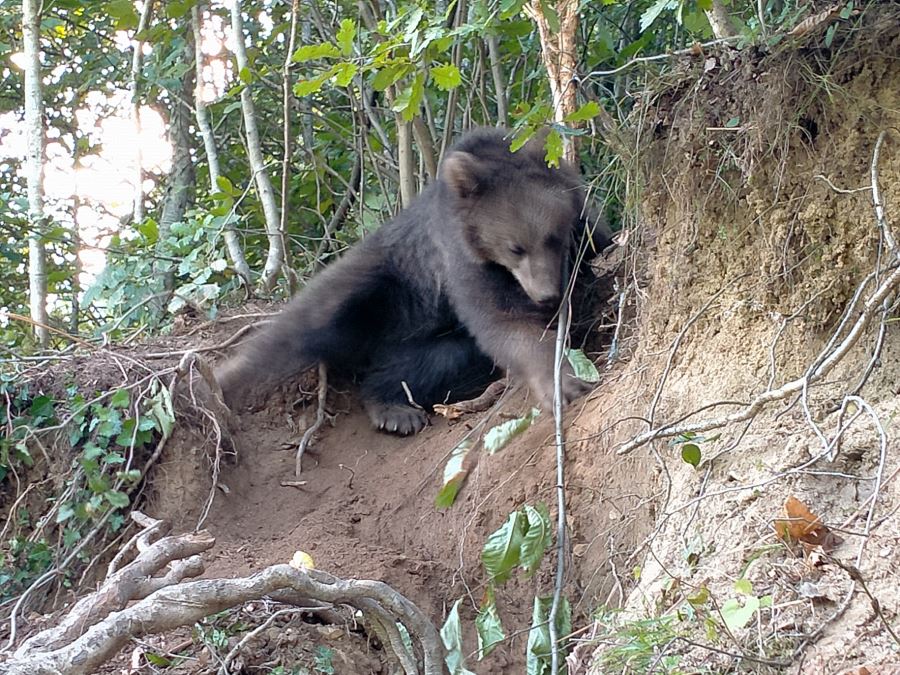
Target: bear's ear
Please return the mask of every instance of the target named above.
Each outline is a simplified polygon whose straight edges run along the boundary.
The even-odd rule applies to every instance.
[[[477,157],[472,154],[461,151],[453,151],[443,160],[441,168],[441,177],[458,196],[465,199],[483,193],[487,177],[485,168]]]

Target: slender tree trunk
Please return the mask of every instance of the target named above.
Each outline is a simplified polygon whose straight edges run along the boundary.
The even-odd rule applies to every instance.
[[[427,125],[421,115],[416,115],[413,120],[413,128],[412,130],[428,175],[431,180],[436,179],[438,168],[437,160],[435,155],[434,142]]]
[[[290,196],[290,185],[292,146],[291,119],[291,105],[292,97],[290,69],[295,48],[299,0],[292,0],[291,7],[291,20],[288,46],[283,67],[282,80],[283,144],[282,174],[281,181],[281,217],[280,228],[284,258],[284,274],[289,286],[289,291],[292,296],[298,289],[298,280],[297,275],[292,268],[291,259],[291,253],[287,237]]]
[[[257,124],[255,109],[249,86],[245,83],[241,92],[241,100],[249,160],[256,184],[257,192],[264,212],[269,248],[261,279],[261,285],[267,292],[275,286],[284,258],[283,238],[280,228],[280,217],[274,191],[266,171]],[[243,24],[240,0],[233,0],[231,7],[231,20],[235,55],[239,73],[250,70],[243,34]]]
[[[169,175],[160,216],[157,249],[162,255],[160,261],[155,265],[157,277],[161,279],[163,288],[166,293],[159,308],[163,308],[174,290],[175,278],[173,264],[164,258],[169,254],[165,247],[170,234],[172,225],[183,220],[185,212],[193,200],[195,185],[194,165],[191,156],[191,135],[189,130],[191,114],[189,104],[194,92],[193,70],[188,70],[183,77],[181,90],[171,92],[169,97],[173,104],[170,117],[168,134],[170,144],[173,149],[172,169]],[[185,59],[189,61],[192,55],[193,47],[189,38],[185,47]]]
[[[130,86],[131,92],[131,114],[133,126],[134,138],[133,149],[134,153],[133,162],[133,177],[134,185],[133,208],[133,222],[138,226],[143,220],[144,216],[143,205],[143,183],[142,154],[139,140],[141,135],[140,110],[140,80],[143,58],[142,50],[143,46],[142,41],[136,38],[132,57],[131,80]],[[142,33],[149,26],[153,5],[153,0],[146,0],[140,17],[137,34]]]
[[[548,74],[554,109],[554,121],[561,123],[565,117],[577,109],[576,87],[577,61],[577,52],[578,4],[577,0],[558,0],[555,5],[560,24],[559,33],[553,33],[544,15],[541,0],[531,0],[528,11],[538,26],[542,49],[542,59]],[[564,158],[568,161],[577,164],[577,150],[573,136],[563,136],[564,148]]]
[[[201,47],[202,41],[201,21],[202,7],[196,5],[191,8],[195,55],[195,82],[194,101],[198,128],[203,141],[209,170],[210,187],[212,192],[219,192],[218,181],[220,174],[218,152],[206,105],[203,99],[202,65],[204,61]],[[224,238],[229,256],[235,271],[247,288],[251,288],[251,271],[246,261],[240,240],[232,222],[227,222],[224,227]]]
[[[496,35],[489,35],[486,39],[488,49],[488,53],[494,86],[497,109],[497,125],[503,127],[507,126],[508,122],[508,104],[505,79],[499,50],[499,41]]]
[[[451,142],[454,131],[454,119],[455,119],[459,87],[455,87],[449,92],[444,124],[443,134],[439,156],[443,157]],[[457,0],[456,9],[453,22],[453,27],[457,28],[462,25],[467,15],[467,4],[466,0]],[[461,57],[462,51],[461,46],[457,40],[452,49],[451,58],[452,64],[459,68],[461,61]]]
[[[718,39],[735,36],[737,34],[727,10],[720,0],[712,0],[710,9],[704,10],[714,35]]]
[[[47,280],[46,257],[42,236],[45,226],[43,183],[44,138],[40,59],[40,19],[38,7],[39,0],[23,0],[23,37],[26,62],[25,73],[25,122],[27,142],[26,175],[28,203],[29,235],[29,296],[31,317],[35,322],[34,330],[36,339],[40,346],[46,347],[49,342],[47,303]]]
[[[408,208],[416,194],[415,183],[415,160],[412,142],[412,123],[403,121],[401,114],[397,113],[396,119],[400,184],[401,203],[404,208]]]

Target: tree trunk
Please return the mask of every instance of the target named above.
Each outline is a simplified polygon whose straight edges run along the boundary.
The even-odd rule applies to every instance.
[[[47,305],[47,275],[45,250],[42,238],[45,222],[43,206],[43,168],[44,146],[43,111],[40,64],[40,19],[37,0],[23,0],[23,39],[26,62],[25,73],[25,122],[27,142],[26,173],[29,228],[29,296],[31,317],[35,323],[34,330],[36,339],[41,347],[47,347],[49,340]]]
[[[721,0],[712,0],[712,8],[704,10],[714,35],[718,39],[729,37],[733,37],[737,35],[727,10],[721,2]]]
[[[500,60],[499,41],[496,35],[490,35],[485,38],[487,44],[489,60],[494,85],[497,109],[497,125],[503,127],[507,126],[508,122],[508,105],[505,79],[502,66]]]
[[[202,39],[201,23],[202,7],[196,5],[191,8],[195,55],[195,86],[194,101],[198,128],[203,141],[209,169],[210,188],[212,192],[219,192],[218,181],[220,174],[218,152],[209,118],[208,111],[202,95],[203,88],[202,75],[203,54],[201,49]],[[251,271],[246,261],[240,240],[231,220],[224,225],[224,237],[228,253],[235,271],[247,287],[251,287]]]
[[[142,51],[143,45],[142,41],[136,38],[132,57],[131,80],[131,112],[134,135],[133,178],[134,184],[133,207],[133,221],[136,227],[142,222],[144,217],[143,204],[143,180],[142,157],[140,142],[141,131],[139,86],[143,57]],[[140,17],[137,34],[144,32],[149,24],[153,6],[153,0],[146,0]]]
[[[292,0],[291,7],[291,19],[289,37],[282,74],[283,157],[282,162],[281,193],[281,218],[280,227],[284,257],[284,272],[291,296],[297,292],[299,283],[297,275],[292,268],[290,246],[287,238],[290,195],[290,181],[292,152],[291,107],[292,97],[290,70],[295,47],[298,18],[298,0]]]
[[[412,123],[403,120],[399,112],[396,117],[400,187],[401,200],[403,208],[408,208],[416,194],[415,183],[415,161],[412,142]]]
[[[552,95],[555,121],[561,123],[565,117],[577,109],[576,87],[577,61],[577,52],[576,43],[579,13],[577,0],[559,0],[555,6],[559,19],[560,27],[559,33],[553,33],[544,15],[541,0],[532,0],[527,10],[537,24],[539,31],[542,48],[542,60],[547,71]],[[577,149],[574,141],[577,137],[563,136],[564,150],[564,157],[567,161],[577,164]]]
[[[163,308],[174,290],[175,278],[173,264],[167,259],[168,253],[165,247],[170,234],[172,225],[183,220],[185,212],[192,202],[195,185],[195,175],[193,162],[191,156],[190,112],[189,104],[194,92],[193,71],[188,70],[183,77],[181,90],[172,92],[169,97],[173,104],[169,124],[168,139],[173,151],[172,168],[168,178],[160,216],[157,249],[162,255],[155,266],[157,277],[161,279],[163,289],[166,293],[161,304]],[[185,59],[190,60],[193,47],[187,39]]]
[[[244,85],[241,92],[241,105],[245,128],[249,162],[255,179],[258,194],[264,213],[269,248],[261,279],[261,286],[269,292],[275,286],[284,258],[283,238],[280,228],[280,217],[274,191],[266,171],[257,125],[255,109],[248,83]],[[230,10],[235,54],[239,73],[250,72],[250,68],[244,40],[240,0],[234,0]]]

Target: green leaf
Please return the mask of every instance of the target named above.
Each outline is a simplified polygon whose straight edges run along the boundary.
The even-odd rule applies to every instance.
[[[681,455],[683,461],[697,468],[702,460],[700,447],[693,443],[686,443],[682,446]]]
[[[545,675],[550,672],[551,656],[549,621],[549,617],[552,606],[552,597],[535,597],[531,627],[529,634],[526,657],[526,675]],[[561,596],[555,622],[557,637],[561,638],[571,633],[571,611],[568,600]],[[560,645],[560,654],[565,655],[564,645]]]
[[[358,70],[358,66],[355,63],[345,62],[337,65],[337,73],[335,77],[335,81],[338,86],[345,87],[351,83]]]
[[[545,152],[546,150],[545,160],[549,166],[558,167],[563,154],[563,144],[561,134],[555,129],[549,133],[545,142]]]
[[[130,402],[129,390],[123,388],[118,390],[111,396],[109,406],[115,408],[124,408],[128,406]]]
[[[167,658],[153,652],[144,651],[143,654],[147,661],[152,665],[162,668],[166,668],[172,665],[172,662]]]
[[[326,58],[335,58],[341,55],[340,49],[331,43],[321,43],[313,45],[305,45],[297,49],[292,56],[292,61],[299,63]]]
[[[128,506],[130,501],[127,495],[119,491],[109,490],[104,495],[105,499],[115,508],[124,508]]]
[[[432,79],[439,88],[445,91],[449,91],[459,86],[462,80],[459,70],[454,64],[443,64],[438,66],[432,67],[430,71]]]
[[[586,121],[592,119],[598,115],[600,111],[600,107],[598,103],[594,101],[589,101],[583,105],[576,111],[567,115],[564,119],[565,122],[571,122]]]
[[[221,191],[227,195],[234,196],[238,196],[239,192],[235,191],[233,184],[228,177],[223,175],[219,175],[216,179],[216,185]]]
[[[736,581],[734,585],[735,590],[740,593],[746,595],[753,595],[752,582],[745,578],[741,578]]]
[[[245,84],[251,84],[253,80],[253,76],[252,71],[247,67],[245,67],[240,69],[238,76],[241,82]]]
[[[541,503],[534,507],[525,504],[524,508],[527,524],[526,532],[522,540],[521,547],[520,565],[528,575],[533,574],[539,567],[545,553],[551,543],[551,523],[547,506]]]
[[[544,17],[551,32],[555,34],[559,33],[561,26],[559,16],[555,9],[548,0],[540,0],[541,10]]]
[[[151,399],[151,410],[154,417],[159,424],[159,427],[164,437],[168,438],[171,434],[174,426],[175,415],[170,394],[167,388],[162,387],[158,393]]]
[[[34,398],[29,409],[29,414],[37,421],[44,419],[44,420],[53,418],[55,414],[53,401],[49,396],[41,395]]]
[[[72,517],[75,513],[74,507],[70,504],[63,504],[59,509],[56,516],[56,524],[62,523]]]
[[[587,357],[581,349],[566,349],[566,355],[569,363],[573,368],[575,376],[580,379],[589,382],[598,382],[600,379],[600,375],[595,365]]]
[[[484,435],[484,448],[490,454],[494,454],[503,448],[514,438],[529,428],[541,413],[537,408],[533,408],[525,417],[514,419],[493,427]]]
[[[131,0],[114,0],[105,4],[105,10],[107,14],[115,20],[115,27],[119,30],[132,30],[137,28],[139,24],[139,17]]]
[[[340,24],[340,27],[336,35],[336,40],[342,55],[346,57],[352,55],[353,46],[353,42],[355,38],[357,30],[356,23],[351,19],[343,19]]]
[[[372,86],[376,91],[383,91],[394,84],[411,70],[412,66],[407,63],[401,63],[387,66],[379,70],[373,79]]]
[[[465,465],[465,460],[473,444],[472,439],[465,439],[453,449],[444,469],[442,487],[435,499],[435,506],[439,509],[448,508],[452,505],[468,474],[468,469]]]
[[[721,606],[721,614],[727,629],[732,632],[746,626],[753,617],[760,607],[760,601],[756,596],[750,595],[743,596],[744,602],[743,606],[736,597],[728,600]]]
[[[737,127],[740,123],[740,118],[738,117],[733,117],[727,121],[724,126],[727,128],[733,128]]]
[[[673,9],[676,5],[676,0],[657,0],[640,16],[640,31],[645,32],[649,27],[661,14],[665,9]]]
[[[446,650],[445,662],[451,675],[476,675],[465,668],[461,625],[459,615],[459,606],[463,598],[459,598],[454,604],[445,622],[440,631],[441,638]]]
[[[133,483],[137,481],[141,478],[141,471],[136,469],[130,470],[117,472],[117,478],[122,481],[125,482]]]
[[[495,602],[493,588],[488,586],[484,601],[481,606],[475,620],[475,624],[478,641],[478,661],[491,653],[498,643],[506,638]]]
[[[293,91],[296,96],[301,97],[309,95],[319,91],[327,80],[329,79],[330,73],[326,77],[324,74],[310,80],[302,81],[298,81],[293,87]]]
[[[400,113],[404,121],[411,121],[419,109],[424,96],[424,77],[422,73],[417,73],[413,83],[408,87],[397,97],[393,106],[392,110]]]
[[[497,583],[503,583],[508,579],[512,571],[521,559],[521,546],[525,535],[526,517],[520,510],[510,514],[504,525],[490,535],[485,542],[481,555],[483,564],[492,582]]]
[[[499,18],[502,20],[507,20],[519,14],[525,4],[525,0],[502,0],[500,4],[500,14]]]
[[[105,450],[93,442],[86,442],[82,451],[82,457],[87,460],[93,460],[105,454]]]

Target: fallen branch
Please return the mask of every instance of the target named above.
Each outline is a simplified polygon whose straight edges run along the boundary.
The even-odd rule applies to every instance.
[[[435,404],[433,407],[435,413],[444,417],[450,420],[454,420],[466,414],[482,412],[489,409],[500,397],[509,385],[508,380],[504,377],[503,379],[493,382],[483,393],[474,399],[448,404]]]
[[[377,581],[341,580],[313,570],[298,570],[288,565],[275,565],[247,578],[204,580],[184,583],[161,589],[129,608],[113,614],[90,628],[80,637],[69,645],[48,653],[31,654],[23,659],[16,657],[6,663],[8,675],[48,675],[62,672],[77,675],[94,672],[132,638],[162,632],[193,623],[213,614],[285,589],[293,590],[305,596],[339,604],[346,604],[365,611],[366,601],[374,601],[404,623],[411,636],[420,641],[423,649],[426,675],[441,674],[442,654],[437,630],[415,605],[385,584]]]

